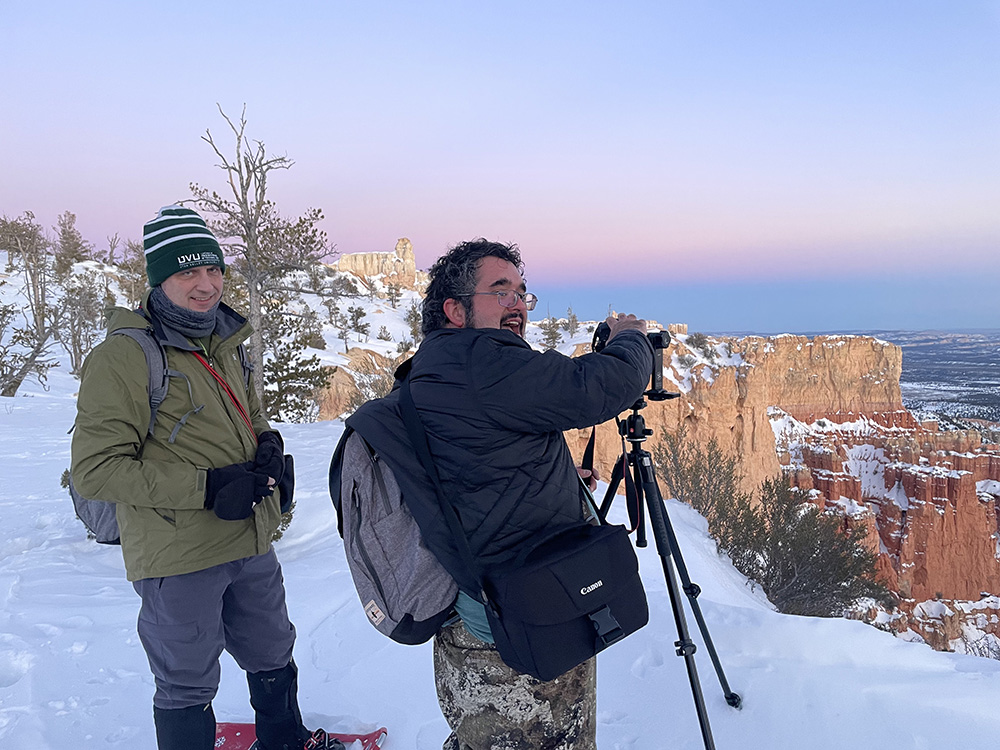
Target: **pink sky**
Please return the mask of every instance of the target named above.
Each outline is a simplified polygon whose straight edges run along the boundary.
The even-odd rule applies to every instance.
[[[188,182],[221,189],[213,153],[198,137],[209,127],[221,143],[229,142],[216,102],[235,117],[246,102],[250,134],[297,163],[272,181],[272,195],[289,216],[313,205],[326,211],[325,230],[341,252],[391,250],[398,237],[409,237],[425,267],[450,244],[477,236],[520,243],[532,282],[566,295],[589,284],[640,285],[650,294],[670,283],[695,285],[739,318],[753,315],[723,290],[731,283],[766,284],[778,279],[820,285],[835,279],[840,296],[817,322],[822,328],[849,325],[844,311],[868,304],[865,283],[901,272],[932,295],[936,278],[992,279],[1000,266],[1000,4],[995,1],[784,2],[508,3],[501,6],[440,3],[238,5],[179,2],[166,7],[121,1],[86,4],[43,1],[0,6],[0,213],[11,217],[29,209],[47,226],[70,209],[88,240],[102,246],[111,233],[134,239],[159,206],[189,196]],[[985,312],[972,301],[939,317],[941,327],[973,325]]]

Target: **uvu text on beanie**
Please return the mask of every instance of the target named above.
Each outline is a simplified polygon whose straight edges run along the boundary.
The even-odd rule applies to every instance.
[[[155,287],[175,273],[199,266],[215,265],[226,271],[221,246],[198,212],[175,204],[160,209],[156,217],[144,225],[143,241],[148,281],[151,287]]]

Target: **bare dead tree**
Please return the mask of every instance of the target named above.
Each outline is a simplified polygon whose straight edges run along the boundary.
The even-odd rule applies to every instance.
[[[213,150],[229,187],[229,194],[225,196],[192,183],[190,187],[196,207],[207,214],[206,219],[233,261],[228,264],[244,287],[249,320],[253,329],[250,350],[258,393],[264,390],[264,332],[266,327],[262,315],[266,300],[273,297],[288,299],[304,291],[302,284],[288,282],[290,275],[298,271],[315,283],[315,269],[331,251],[325,233],[316,226],[324,218],[320,209],[309,209],[296,219],[284,219],[268,196],[268,182],[272,172],[290,169],[294,162],[286,156],[269,155],[263,142],[249,139],[246,133],[246,106],[236,123],[219,106],[219,110],[232,134],[234,150],[227,155],[216,142],[210,130],[201,137]],[[322,289],[308,289],[317,293],[322,293]]]

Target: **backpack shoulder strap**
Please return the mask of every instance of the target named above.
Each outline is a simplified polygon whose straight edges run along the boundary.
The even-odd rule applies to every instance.
[[[417,456],[435,487],[439,507],[454,540],[461,559],[466,569],[476,582],[479,590],[475,597],[477,601],[490,607],[495,606],[489,599],[483,586],[484,575],[471,550],[468,539],[461,525],[459,517],[444,488],[430,452],[426,433],[412,397],[410,386],[410,379],[407,375],[402,382],[400,388],[400,413]]]
[[[158,410],[166,395],[169,381],[169,374],[164,350],[155,336],[151,327],[127,327],[114,330],[111,335],[124,335],[136,341],[142,349],[146,360],[148,373],[148,390],[150,409],[150,420],[146,434],[152,434]]]

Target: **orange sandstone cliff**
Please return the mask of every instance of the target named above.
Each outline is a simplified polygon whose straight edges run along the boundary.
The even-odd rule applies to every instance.
[[[653,432],[650,443],[662,432],[676,433],[682,426],[689,437],[702,444],[714,438],[722,448],[733,452],[740,458],[749,488],[782,472],[769,412],[776,407],[802,421],[849,421],[863,414],[881,424],[914,426],[915,422],[903,406],[899,386],[901,355],[899,347],[868,336],[819,336],[812,339],[803,336],[753,337],[714,340],[711,359],[700,349],[688,349],[681,334],[666,352],[664,387],[682,394],[675,400],[649,404],[640,412]],[[602,475],[607,477],[621,443],[614,423],[597,428]],[[586,430],[570,436],[575,455],[580,454],[590,432]]]
[[[983,444],[978,431],[939,432],[935,424],[921,424],[903,407],[899,384],[903,357],[898,346],[868,336],[836,336],[715,339],[700,348],[688,347],[689,336],[679,335],[665,357],[665,377],[681,395],[677,400],[649,404],[640,412],[653,432],[649,445],[662,433],[684,429],[689,437],[704,445],[713,438],[740,458],[749,490],[768,477],[783,473],[822,507],[843,514],[847,525],[864,528],[870,549],[879,552],[878,575],[900,596],[903,618],[893,626],[897,629],[913,628],[939,649],[968,619],[996,622],[1000,589],[1000,550],[997,503],[1000,492],[1000,448]],[[606,478],[622,444],[614,424],[598,427],[599,467]],[[568,436],[575,455],[580,455],[590,431],[575,431]],[[928,601],[950,602],[950,607],[929,606]]]

